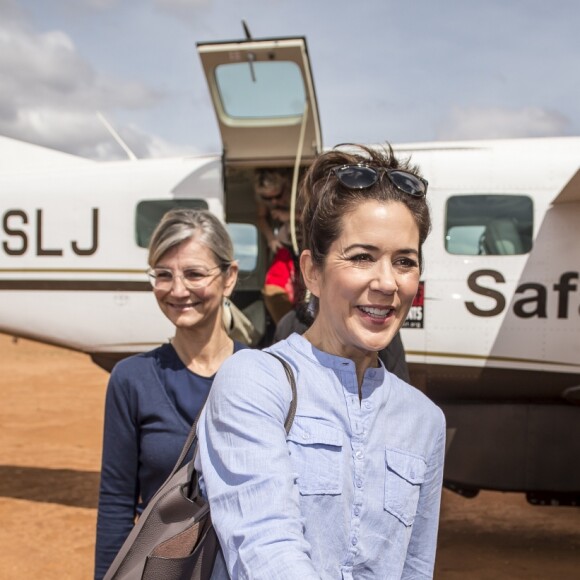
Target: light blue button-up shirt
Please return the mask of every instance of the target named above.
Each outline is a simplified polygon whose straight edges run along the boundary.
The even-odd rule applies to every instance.
[[[295,334],[270,348],[288,361],[294,370],[298,393],[297,413],[288,437],[283,427],[291,400],[291,391],[281,363],[260,351],[244,350],[227,359],[219,370],[198,427],[199,449],[196,464],[200,471],[229,574],[234,579],[368,579],[431,578],[433,574],[443,471],[445,424],[443,413],[424,395],[385,370],[383,366],[365,371],[360,401],[356,373],[353,361],[325,353],[313,347],[305,338]],[[228,577],[217,571],[213,577]]]

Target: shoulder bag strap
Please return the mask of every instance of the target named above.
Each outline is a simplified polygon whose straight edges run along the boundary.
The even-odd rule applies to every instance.
[[[292,369],[287,361],[278,355],[268,351],[263,351],[279,360],[283,366],[289,382],[292,392],[292,399],[284,426],[287,434],[288,434],[292,426],[297,407],[297,390],[294,375]]]
[[[297,390],[294,375],[289,363],[284,359],[278,355],[270,352],[266,353],[279,360],[283,367],[287,376],[292,392],[292,399],[286,419],[284,424],[287,435],[292,426],[297,407]],[[169,479],[180,469],[190,450],[196,441],[196,428],[202,411],[205,405],[205,400],[191,428],[180,455],[173,469],[167,479]]]

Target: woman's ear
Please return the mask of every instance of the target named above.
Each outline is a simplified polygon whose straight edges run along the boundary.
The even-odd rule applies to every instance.
[[[227,272],[225,273],[224,288],[223,297],[230,297],[235,287],[237,281],[239,269],[238,262],[234,260],[230,265]]]
[[[319,297],[320,291],[320,272],[317,266],[314,264],[310,250],[304,250],[300,257],[300,266],[303,279],[306,287],[314,296]]]

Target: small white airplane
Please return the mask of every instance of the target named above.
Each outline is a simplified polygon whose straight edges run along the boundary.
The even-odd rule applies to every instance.
[[[480,488],[524,492],[532,503],[579,504],[580,491],[580,137],[563,138],[414,144],[394,147],[401,154],[410,155],[428,179],[434,228],[425,246],[425,268],[421,288],[402,333],[413,383],[438,403],[447,415],[449,438],[445,485],[465,495],[475,495]],[[171,336],[172,327],[159,311],[145,275],[147,246],[152,230],[164,212],[175,206],[208,208],[229,224],[242,272],[235,300],[266,339],[270,336],[261,291],[268,259],[267,247],[258,234],[252,176],[258,166],[305,168],[322,148],[316,99],[305,38],[286,38],[197,44],[223,139],[223,156],[96,162],[0,137],[0,332],[87,352],[97,364],[109,369],[120,357],[153,348]]]

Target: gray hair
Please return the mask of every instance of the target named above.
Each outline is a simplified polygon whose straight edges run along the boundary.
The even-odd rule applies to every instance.
[[[222,271],[226,271],[234,260],[234,251],[232,241],[225,227],[216,216],[206,210],[180,209],[172,209],[165,214],[153,232],[149,246],[148,262],[150,267],[155,267],[166,252],[185,241],[191,239],[194,235],[198,235],[200,243],[204,244],[214,255]]]

